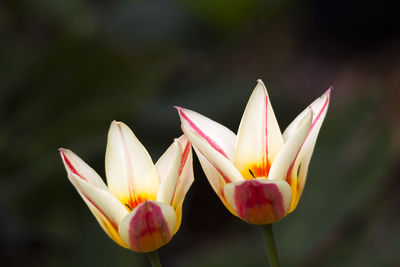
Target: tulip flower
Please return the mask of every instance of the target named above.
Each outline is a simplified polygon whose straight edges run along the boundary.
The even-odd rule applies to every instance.
[[[113,121],[108,134],[108,142],[106,151],[105,166],[108,187],[99,175],[81,159],[70,150],[61,148],[60,153],[70,181],[83,199],[107,235],[119,245],[137,252],[151,252],[168,243],[180,227],[183,201],[185,196],[193,181],[192,158],[191,146],[184,134],[175,140],[155,165],[144,147],[125,123]]]
[[[183,131],[193,145],[202,167],[210,184],[228,210],[234,215],[251,224],[268,225],[280,220],[296,208],[304,188],[309,165],[319,131],[327,111],[330,95],[330,89],[298,115],[282,134],[274,114],[267,91],[262,81],[258,79],[258,83],[249,99],[242,118],[237,135],[222,125],[193,111],[176,106],[180,116]]]

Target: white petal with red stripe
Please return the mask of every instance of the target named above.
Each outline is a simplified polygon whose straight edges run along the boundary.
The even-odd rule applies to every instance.
[[[100,188],[108,190],[104,182],[98,174],[87,164],[74,153],[68,149],[60,148],[59,151],[68,175],[72,173],[78,176],[82,179]]]
[[[327,112],[328,106],[329,106],[331,87],[322,96],[317,99],[301,113],[297,116],[293,122],[288,126],[283,135],[286,141],[294,134],[297,122],[303,118],[310,108],[313,113],[313,120],[307,136],[295,160],[290,167],[287,173],[286,180],[291,186],[293,193],[293,197],[290,211],[294,210],[298,203],[304,188],[307,176],[308,169],[311,158],[318,135],[320,129]]]
[[[132,209],[146,199],[156,199],[160,184],[160,182],[157,171],[147,151],[134,134],[125,123],[113,121],[109,130],[106,157],[106,173],[109,190],[123,203]]]
[[[253,178],[249,170],[253,173],[255,177],[267,177],[272,162],[283,145],[283,140],[282,135],[271,105],[268,94],[264,85],[260,79],[247,104],[240,124],[236,141],[234,163],[245,179]]]
[[[118,224],[122,219],[128,213],[124,207],[107,191],[108,189],[103,181],[100,177],[94,170],[75,154],[70,150],[61,148],[59,151],[65,167],[67,171],[69,180],[74,186],[100,225],[110,238],[123,247],[128,247],[121,239],[118,232]],[[110,215],[101,203],[95,202],[96,196],[93,196],[92,191],[98,192],[102,195],[105,195],[104,199],[111,199],[110,203],[114,203],[116,208]],[[93,189],[84,189],[87,187],[91,188]],[[86,187],[84,183],[88,184]]]
[[[171,204],[175,210],[176,216],[176,225],[173,234],[179,229],[181,223],[182,217],[182,207],[185,196],[194,180],[193,170],[192,163],[192,152],[191,145],[186,136],[183,135],[175,140],[179,145],[182,152],[181,160],[179,170],[179,175],[178,179],[172,200]]]
[[[228,203],[227,203],[224,192],[224,186],[227,184],[223,177],[220,173],[206,157],[204,157],[195,147],[195,151],[204,172],[211,186],[215,192],[229,211],[233,213],[233,211]]]
[[[68,175],[68,177],[77,190],[85,200],[92,204],[94,208],[98,211],[112,224],[114,228],[117,228],[120,223],[128,213],[126,207],[119,202],[119,200],[106,190],[97,187],[84,180],[76,174],[72,173]]]
[[[212,146],[214,150],[218,151],[219,153],[232,161],[234,154],[234,147],[236,136],[233,132],[224,126],[196,112],[180,107],[176,107],[180,116],[181,121],[183,126],[187,129],[189,129],[194,132],[201,137]]]
[[[175,207],[182,206],[185,196],[194,180],[193,168],[192,163],[193,162],[192,157],[192,152],[191,145],[189,141],[184,134],[175,140],[179,145],[182,152],[181,160],[179,170],[179,177],[177,182],[176,187],[172,201],[172,205]]]
[[[304,117],[300,120],[295,128],[294,132],[290,138],[286,141],[282,148],[277,155],[271,167],[268,178],[270,180],[285,180],[288,169],[295,158],[307,135],[310,129],[311,124],[312,120],[312,112],[310,108],[306,113]]]
[[[157,197],[157,201],[167,204],[171,205],[175,190],[177,185],[179,174],[180,164],[181,166],[182,153],[181,148],[178,142],[174,141],[173,143],[160,158],[156,163],[156,167],[158,171],[161,182],[159,190]]]
[[[82,198],[89,208],[102,228],[109,237],[115,242],[119,245],[125,248],[129,248],[128,247],[122,240],[118,232],[118,225],[115,224],[108,220],[107,217],[102,214],[97,207],[90,202],[81,194],[80,194]]]
[[[190,128],[183,124],[183,130],[185,134],[196,150],[204,156],[218,171],[223,178],[226,183],[228,183],[243,180],[243,178],[230,160],[223,155],[217,150],[208,142],[202,136],[195,132]]]

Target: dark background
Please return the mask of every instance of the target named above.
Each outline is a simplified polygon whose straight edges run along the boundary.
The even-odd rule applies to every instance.
[[[400,241],[399,183],[400,113],[400,55],[398,17],[394,2],[378,1],[259,0],[147,1],[37,0],[33,1],[0,1],[0,265],[8,266],[149,266],[146,256],[119,247],[105,235],[67,178],[57,151],[59,147],[71,148],[104,177],[104,157],[108,127],[113,119],[127,123],[149,151],[155,161],[181,132],[177,112],[171,106],[178,105],[195,110],[227,126],[236,133],[246,102],[259,77],[266,83],[282,132],[294,117],[330,86],[334,86],[329,110],[318,140],[310,167],[306,189],[297,209],[274,227],[282,266],[398,266]],[[164,266],[260,266],[268,261],[260,229],[242,222],[227,211],[212,191],[195,157],[195,181],[185,200],[182,226],[171,242],[159,250]]]

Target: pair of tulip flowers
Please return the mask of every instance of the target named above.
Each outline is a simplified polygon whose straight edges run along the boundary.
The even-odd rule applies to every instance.
[[[121,246],[137,252],[151,252],[168,243],[180,227],[183,201],[194,179],[192,167],[192,145],[212,187],[228,210],[237,217],[251,224],[264,225],[279,221],[296,208],[303,191],[310,161],[319,131],[327,111],[330,95],[330,89],[298,115],[282,134],[276,119],[264,84],[259,80],[246,106],[237,135],[222,125],[195,112],[181,107],[176,107],[180,117],[184,134],[175,140],[155,164],[144,147],[125,123],[113,121],[109,130],[105,161],[107,185],[95,171],[70,150],[61,148],[60,153],[70,181],[77,190],[103,229],[111,239]]]

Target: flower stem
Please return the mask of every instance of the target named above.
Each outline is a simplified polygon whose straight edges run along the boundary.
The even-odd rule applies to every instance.
[[[147,253],[147,254],[151,263],[152,267],[161,267],[160,258],[159,260],[158,251],[156,250],[152,251]]]
[[[280,265],[278,256],[274,239],[272,227],[272,224],[265,224],[267,225],[263,225],[262,228],[264,235],[266,243],[269,256],[270,263],[271,267],[279,267]]]

